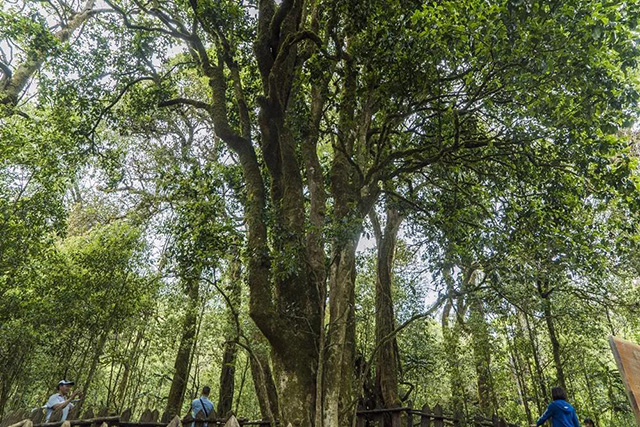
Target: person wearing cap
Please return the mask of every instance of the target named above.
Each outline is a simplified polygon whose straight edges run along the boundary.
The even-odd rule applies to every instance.
[[[67,397],[71,388],[74,384],[74,381],[60,380],[57,386],[57,392],[49,397],[46,406],[46,415],[45,422],[48,422],[53,412],[59,409],[62,409],[62,416],[60,420],[63,423],[66,419],[70,409],[74,406],[73,402],[79,400],[81,394],[79,390],[74,392],[71,396]],[[78,400],[74,400],[77,396]]]

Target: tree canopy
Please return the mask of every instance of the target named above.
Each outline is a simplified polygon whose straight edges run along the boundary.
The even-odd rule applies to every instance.
[[[357,409],[389,408],[411,401],[445,402],[456,414],[498,416],[531,423],[544,408],[553,385],[565,386],[577,409],[608,426],[632,425],[632,415],[605,340],[610,333],[637,340],[637,213],[640,200],[635,125],[638,114],[638,4],[622,1],[460,0],[197,0],[166,2],[139,0],[4,1],[0,10],[0,302],[0,361],[0,416],[10,408],[38,404],[60,377],[73,377],[88,393],[87,403],[115,408],[152,406],[182,414],[203,384],[218,384],[221,408],[280,421],[282,425],[323,427],[352,425]]]

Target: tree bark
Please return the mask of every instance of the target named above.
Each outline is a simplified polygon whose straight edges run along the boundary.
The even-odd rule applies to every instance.
[[[238,310],[240,309],[241,297],[241,265],[238,256],[235,254],[230,264],[231,270],[225,290],[227,298],[227,324],[226,326],[227,330],[220,376],[219,396],[217,410],[218,415],[225,416],[228,412],[232,410],[234,394],[237,348],[237,341],[240,335],[238,320]]]
[[[182,332],[178,350],[175,361],[172,381],[168,397],[166,408],[166,412],[172,417],[179,414],[182,406],[187,384],[189,373],[190,362],[196,336],[196,332],[199,302],[199,278],[196,277],[182,278],[185,287],[185,291],[188,297],[187,307],[182,327]]]
[[[126,392],[129,384],[129,380],[133,369],[139,356],[139,347],[144,335],[144,327],[142,327],[137,329],[135,340],[128,359],[123,364],[124,366],[122,378],[119,383],[115,399],[117,410],[123,410],[125,406],[126,396]]]
[[[378,249],[377,258],[376,303],[376,327],[375,332],[376,342],[380,342],[395,330],[395,319],[393,306],[392,285],[392,272],[398,232],[403,219],[396,208],[388,208],[386,212],[386,223],[383,231],[373,210],[370,215],[372,221]],[[398,394],[398,365],[399,357],[397,343],[395,337],[381,346],[376,357],[376,363],[375,380],[377,407],[386,408],[392,408],[400,405],[400,400]]]
[[[450,319],[451,311],[454,306],[453,301],[449,300],[445,305],[442,316],[442,325],[444,346],[446,355],[446,360],[451,383],[451,400],[454,413],[463,413],[465,404],[465,395],[464,382],[461,375],[460,368],[460,341],[461,327],[459,321],[458,316],[454,315],[452,321],[454,325],[450,325]]]
[[[50,53],[45,50],[41,51],[28,52],[26,60],[21,64],[16,67],[13,73],[9,73],[3,68],[3,77],[0,81],[0,106],[3,105],[10,107],[14,107],[17,103],[23,90],[26,88],[29,81],[47,59]],[[61,22],[62,28],[53,35],[59,42],[64,43],[68,41],[73,33],[92,16],[95,0],[88,0],[81,11],[73,14],[64,26]],[[1,109],[0,110],[0,117],[7,114]]]
[[[471,333],[474,361],[477,378],[477,388],[480,410],[485,416],[490,417],[496,413],[496,408],[493,407],[492,396],[493,386],[491,372],[491,347],[489,331],[486,321],[484,310],[481,299],[475,294],[471,299],[469,307],[469,325]]]
[[[256,329],[252,335],[254,345],[250,355],[251,368],[254,385],[260,408],[262,419],[273,421],[279,413],[278,406],[278,396],[266,348],[268,344],[260,332]]]
[[[83,395],[88,393],[99,362],[100,357],[101,357],[108,337],[109,331],[105,330],[100,336],[97,343],[87,378],[83,384],[82,389]],[[78,408],[81,408],[85,400],[80,400],[78,403]]]
[[[539,385],[542,399],[544,400],[548,400],[549,396],[546,384],[544,373],[539,357],[539,347],[537,343],[534,331],[531,326],[529,321],[529,317],[527,313],[523,313],[524,315],[525,324],[528,334],[529,339],[531,346],[534,363],[536,371],[537,381]],[[542,407],[538,407],[539,411],[543,408]]]
[[[558,385],[566,391],[567,390],[565,377],[561,357],[561,350],[560,345],[555,328],[552,312],[552,304],[550,299],[551,291],[548,287],[548,283],[543,283],[543,280],[538,280],[537,285],[538,291],[542,301],[542,306],[549,335],[552,346],[552,350]]]
[[[533,424],[533,419],[528,400],[528,390],[520,355],[516,348],[516,338],[515,336],[510,340],[508,328],[505,325],[505,336],[510,354],[513,367],[513,372],[514,376],[521,400],[523,404],[527,418],[528,425]]]

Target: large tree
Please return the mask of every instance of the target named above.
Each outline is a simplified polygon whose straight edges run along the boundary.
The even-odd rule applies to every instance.
[[[224,143],[242,169],[247,239],[247,270],[252,318],[270,343],[280,401],[280,422],[298,427],[350,425],[355,409],[354,344],[355,252],[364,221],[387,181],[411,182],[417,175],[436,201],[448,189],[466,185],[464,171],[511,170],[516,174],[543,167],[579,175],[591,174],[615,163],[622,183],[628,170],[626,161],[608,155],[622,143],[608,134],[629,123],[629,106],[638,96],[629,78],[637,54],[632,31],[639,7],[621,2],[577,1],[549,3],[540,1],[403,1],[265,0],[243,3],[229,1],[149,2],[138,0],[107,0],[112,12],[90,21],[115,37],[99,46],[114,58],[110,63],[101,60],[110,77],[78,82],[98,89],[77,92],[79,98],[105,93],[104,85],[111,86],[116,95],[92,101],[87,136],[92,139],[98,131],[108,129],[109,110],[136,84],[148,89],[148,115],[167,107],[176,114],[193,114],[193,108],[202,110],[213,125],[209,137]],[[493,190],[500,185],[499,176],[489,173],[472,185]],[[98,32],[88,32],[89,44]],[[194,83],[193,74],[206,85]]]

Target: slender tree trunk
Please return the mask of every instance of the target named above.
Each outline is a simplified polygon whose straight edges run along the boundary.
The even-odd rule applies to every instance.
[[[549,395],[547,390],[545,378],[541,363],[539,357],[539,350],[535,336],[534,331],[531,327],[527,313],[523,313],[525,322],[532,350],[532,353],[536,370],[537,378],[543,400],[548,400]]]
[[[552,346],[552,350],[558,385],[565,390],[567,390],[565,377],[561,357],[561,350],[560,345],[555,328],[554,320],[552,314],[552,305],[550,297],[551,292],[548,288],[548,284],[538,280],[537,285],[539,294],[542,300],[542,306],[549,335]]]
[[[380,342],[395,330],[395,321],[392,292],[392,271],[398,231],[403,219],[396,208],[388,208],[386,214],[386,223],[383,232],[374,210],[369,214],[372,221],[378,248],[377,259],[376,304],[376,328],[375,332],[376,342]],[[400,402],[398,394],[398,363],[399,357],[396,339],[394,338],[381,346],[376,357],[376,367],[375,382],[377,407],[388,408],[399,406]]]
[[[117,390],[115,399],[116,405],[116,409],[120,410],[124,409],[126,398],[126,393],[129,383],[130,377],[139,356],[139,347],[144,335],[144,329],[143,328],[138,328],[133,346],[128,359],[124,363],[124,371]]]
[[[442,323],[443,339],[446,357],[448,371],[450,375],[451,387],[451,394],[452,408],[455,413],[462,413],[464,409],[465,392],[464,385],[460,370],[460,350],[459,341],[461,332],[459,322],[454,315],[453,325],[450,325],[450,313],[453,307],[453,303],[450,299],[445,305],[442,316]]]
[[[512,341],[509,336],[509,331],[505,325],[505,336],[510,354],[515,378],[520,397],[524,407],[527,418],[528,426],[534,422],[528,400],[528,389],[520,355],[516,348],[516,337],[514,336]]]
[[[196,277],[184,278],[185,290],[188,297],[188,305],[183,323],[182,333],[177,354],[174,365],[174,369],[172,381],[167,402],[166,411],[171,417],[179,414],[181,409],[186,389],[189,372],[190,361],[196,335],[199,303],[199,279]]]
[[[329,314],[328,337],[326,343],[326,360],[324,366],[325,375],[322,388],[324,392],[323,407],[323,426],[350,426],[356,408],[355,393],[355,347],[353,341],[355,336],[354,307],[355,265],[355,251],[360,233],[357,237],[352,238],[333,258],[334,262],[330,271]]]
[[[141,370],[137,376],[137,377],[133,391],[132,396],[131,408],[134,413],[136,412],[139,400],[139,390],[144,378],[144,372]],[[142,351],[143,356],[142,359],[141,366],[145,366],[147,358],[149,354],[149,349],[151,341],[150,340],[146,342],[144,347]]]
[[[101,357],[108,337],[109,331],[104,330],[98,340],[95,350],[94,356],[91,363],[88,375],[81,389],[82,389],[83,394],[88,395],[90,387],[98,365],[100,357]],[[79,401],[77,406],[81,408],[84,402],[84,399]]]
[[[492,402],[492,395],[491,360],[491,346],[488,326],[486,322],[484,310],[482,302],[478,296],[472,296],[469,308],[470,315],[468,323],[471,333],[473,351],[475,368],[477,376],[477,389],[480,409],[483,414],[488,417],[492,416],[495,412]]]
[[[599,424],[599,412],[600,411],[596,410],[596,406],[593,391],[593,387],[591,379],[589,373],[587,369],[587,365],[583,354],[582,356],[582,371],[584,376],[588,394],[591,412],[596,420],[596,424]]]
[[[278,398],[275,384],[271,370],[268,355],[266,349],[267,344],[264,338],[260,332],[256,330],[253,335],[253,341],[255,345],[250,356],[251,368],[254,385],[263,420],[268,420],[273,421],[279,412],[278,407]]]
[[[240,308],[241,290],[241,266],[239,258],[236,254],[231,262],[230,268],[231,272],[225,290],[227,297],[227,330],[220,376],[219,397],[217,411],[218,415],[225,416],[232,409],[233,405],[236,366],[237,348],[237,341],[240,335],[237,312]]]

